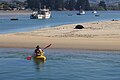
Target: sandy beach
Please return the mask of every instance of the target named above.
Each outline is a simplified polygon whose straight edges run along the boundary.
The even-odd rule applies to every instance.
[[[0,47],[3,48],[33,48],[37,45],[41,45],[39,46],[44,47],[49,44],[51,44],[53,45],[49,48],[58,49],[64,49],[62,48],[68,49],[72,49],[89,50],[107,50],[120,51],[120,20],[116,20],[114,21],[100,21],[84,23],[76,24],[71,24],[58,26],[51,28],[46,28],[33,31],[29,32],[23,32],[11,34],[0,34]],[[82,29],[74,29],[76,25],[82,25],[85,27]]]

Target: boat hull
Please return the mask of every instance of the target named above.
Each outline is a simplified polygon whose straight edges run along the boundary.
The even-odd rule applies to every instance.
[[[37,19],[49,19],[50,18],[50,14],[46,15],[37,15]]]
[[[44,56],[33,56],[33,58],[39,60],[46,61],[46,57]]]
[[[40,11],[34,12],[30,15],[30,19],[49,19],[51,16],[51,11],[48,10],[50,9],[41,9]]]

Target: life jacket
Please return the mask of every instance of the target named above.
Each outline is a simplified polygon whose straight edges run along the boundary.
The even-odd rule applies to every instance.
[[[44,51],[42,49],[38,49],[41,51],[39,52],[42,57],[44,55]]]
[[[36,56],[43,56],[44,55],[44,51],[41,49],[37,49],[35,50]]]

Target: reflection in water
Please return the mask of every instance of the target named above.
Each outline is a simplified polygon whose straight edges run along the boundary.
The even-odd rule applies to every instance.
[[[44,69],[44,65],[45,61],[39,59],[35,59],[35,57],[33,60],[35,64],[36,70],[39,71],[43,70]]]

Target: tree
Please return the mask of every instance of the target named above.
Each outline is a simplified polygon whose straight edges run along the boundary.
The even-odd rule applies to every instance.
[[[80,8],[85,10],[89,10],[90,9],[90,5],[88,0],[77,0],[76,6],[76,10],[79,10]]]
[[[68,4],[68,9],[70,10],[74,10],[75,4],[76,4],[75,0],[70,0]]]
[[[44,8],[42,7],[47,6],[47,8],[51,8],[53,10],[64,10],[66,8],[68,10],[74,10],[75,9],[79,10],[80,9],[80,5],[82,9],[89,10],[90,9],[90,5],[88,0],[77,0],[77,3],[76,0],[27,0],[28,6],[30,8],[34,10],[34,9],[38,9],[41,3],[41,8]]]
[[[66,0],[64,3],[65,6],[63,6],[67,9],[69,9],[69,0]]]
[[[47,1],[45,0],[27,0],[28,6],[30,8],[34,10],[35,9],[43,8],[45,4],[46,5],[47,5]]]
[[[98,5],[104,8],[104,10],[107,10],[106,3],[105,5],[105,1],[100,1],[100,3]]]
[[[55,0],[48,0],[46,1],[47,3],[47,7],[51,8],[53,11],[55,8]]]
[[[41,7],[42,9],[45,5],[46,7],[48,3],[48,0],[39,0],[39,4]]]
[[[58,10],[63,10],[64,8],[64,3],[63,5],[64,0],[56,0],[55,3],[55,9]]]
[[[77,0],[76,7],[75,5],[76,10],[79,10],[81,7],[81,0]]]
[[[38,9],[39,7],[39,0],[27,0],[28,6],[30,8],[34,10],[34,9]]]
[[[91,10],[90,4],[88,0],[86,0],[85,9],[86,10]]]
[[[119,11],[120,9],[120,3],[119,1],[118,5]]]
[[[6,2],[2,2],[1,4],[1,8],[5,10],[8,10],[9,8],[9,4]]]
[[[106,10],[101,6],[97,6],[97,10],[101,11]]]

